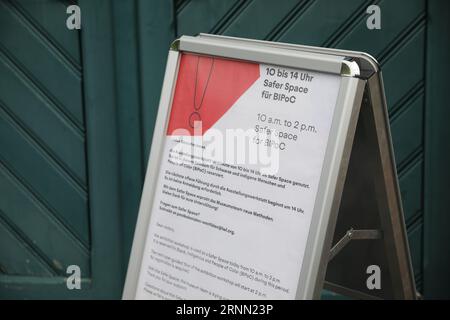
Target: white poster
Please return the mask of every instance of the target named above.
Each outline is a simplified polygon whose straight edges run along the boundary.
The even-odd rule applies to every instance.
[[[136,299],[294,299],[296,291],[332,121],[340,84],[340,77],[336,75],[187,54],[182,54],[160,168],[157,184],[136,295]]]

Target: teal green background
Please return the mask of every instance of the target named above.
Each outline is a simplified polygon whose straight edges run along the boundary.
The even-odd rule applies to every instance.
[[[66,7],[76,2],[59,0],[0,0],[0,298],[120,298],[130,250],[168,49],[171,42],[180,35],[194,35],[203,32],[310,45],[365,51],[376,57],[382,66],[401,190],[417,288],[427,298],[450,298],[450,253],[447,245],[450,241],[450,168],[448,86],[447,76],[450,72],[449,16],[450,2],[435,0],[394,0],[374,1],[352,0],[285,0],[281,1],[259,0],[116,0],[80,0],[82,27],[80,31],[66,29]],[[82,290],[68,290],[65,285],[66,269],[72,263],[82,267]],[[381,30],[367,30],[365,10],[372,3],[381,7]]]

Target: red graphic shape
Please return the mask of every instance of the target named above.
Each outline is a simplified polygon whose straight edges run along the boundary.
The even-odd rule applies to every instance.
[[[231,107],[237,100],[259,77],[259,65],[254,63],[245,62],[230,60],[214,57],[202,56],[191,54],[182,54],[179,69],[167,133],[169,135],[194,135],[194,121],[202,121],[201,135],[203,134],[217,122]],[[181,131],[175,131],[180,129],[184,129]]]

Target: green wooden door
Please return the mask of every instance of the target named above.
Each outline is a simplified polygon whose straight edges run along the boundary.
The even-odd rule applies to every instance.
[[[448,146],[450,109],[446,107],[447,77],[450,72],[450,46],[448,38],[450,2],[435,0],[284,0],[280,1],[264,0],[79,0],[83,19],[81,31],[68,30],[65,25],[67,6],[76,2],[69,0],[0,0],[0,298],[119,298],[129,254],[169,44],[177,37],[201,32],[367,51],[382,63],[396,158],[417,286],[428,297],[450,297],[450,262],[446,243],[450,243],[450,207],[448,197],[450,190],[450,152]],[[65,285],[66,267],[75,264],[81,267],[83,281],[81,290],[68,290]],[[365,8],[374,3],[381,7],[381,30],[367,30]]]
[[[86,298],[90,297],[105,298],[120,297],[123,272],[122,244],[120,234],[117,131],[115,109],[114,85],[111,68],[113,64],[109,24],[112,19],[108,3],[86,3],[84,20],[96,23],[87,23],[82,35],[78,30],[69,30],[66,26],[68,2],[45,0],[2,1],[0,3],[0,298]],[[69,265],[80,266],[82,279],[81,290],[67,290],[65,282],[66,270]]]

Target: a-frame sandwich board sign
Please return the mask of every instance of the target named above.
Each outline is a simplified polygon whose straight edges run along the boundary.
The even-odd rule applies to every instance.
[[[356,298],[415,299],[416,295],[393,153],[381,73],[376,60],[364,53],[202,34],[196,37],[183,36],[174,42],[169,52],[159,108],[123,296],[124,299],[317,299],[324,288]],[[230,134],[245,135],[250,143],[243,148],[264,147],[276,161],[250,163],[249,156],[239,164],[235,158],[218,157],[217,141]]]

